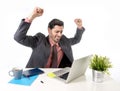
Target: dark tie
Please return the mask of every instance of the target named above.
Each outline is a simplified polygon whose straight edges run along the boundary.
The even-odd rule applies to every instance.
[[[57,68],[57,51],[56,46],[55,44],[52,48],[52,56],[51,61],[52,59],[51,68]]]

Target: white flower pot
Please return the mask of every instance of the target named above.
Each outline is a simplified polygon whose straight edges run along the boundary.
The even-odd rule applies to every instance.
[[[92,79],[93,81],[98,83],[103,82],[104,78],[104,73],[102,71],[92,70]]]

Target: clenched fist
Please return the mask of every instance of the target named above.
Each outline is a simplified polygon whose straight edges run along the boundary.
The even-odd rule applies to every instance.
[[[44,10],[38,7],[36,7],[33,11],[33,15],[36,17],[41,16],[43,14]]]
[[[82,27],[82,20],[77,18],[77,19],[74,20],[74,21],[79,29],[83,28]]]
[[[35,7],[33,11],[29,16],[28,18],[32,23],[33,19],[35,19],[37,17],[42,16],[44,11],[43,9],[39,7]]]

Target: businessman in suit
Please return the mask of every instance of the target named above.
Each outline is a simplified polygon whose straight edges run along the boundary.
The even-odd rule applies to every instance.
[[[68,38],[64,35],[62,34],[64,27],[64,22],[58,19],[54,19],[49,22],[48,27],[48,36],[46,36],[40,32],[33,36],[27,35],[27,33],[31,25],[31,24],[36,17],[39,17],[43,15],[44,11],[43,9],[39,7],[35,7],[32,13],[26,18],[21,20],[21,22],[14,36],[14,39],[19,43],[25,46],[33,48],[32,49],[32,53],[30,58],[26,66],[26,68],[59,68],[70,67],[73,61],[74,60],[71,46],[75,44],[79,43],[82,37],[82,35],[85,30],[85,29],[82,25],[82,20],[80,19],[75,19],[74,21],[77,27],[76,32],[76,33],[73,38]],[[52,48],[55,44],[57,52],[58,53],[55,53],[57,57],[55,66],[51,66],[51,65],[53,62],[52,56],[53,56],[52,52],[53,50]]]

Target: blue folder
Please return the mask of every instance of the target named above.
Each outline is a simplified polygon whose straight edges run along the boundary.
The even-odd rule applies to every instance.
[[[25,77],[24,76],[20,79],[14,79],[14,78],[7,83],[9,83],[21,85],[30,86],[35,80],[38,76],[39,75],[33,75],[35,76]]]

